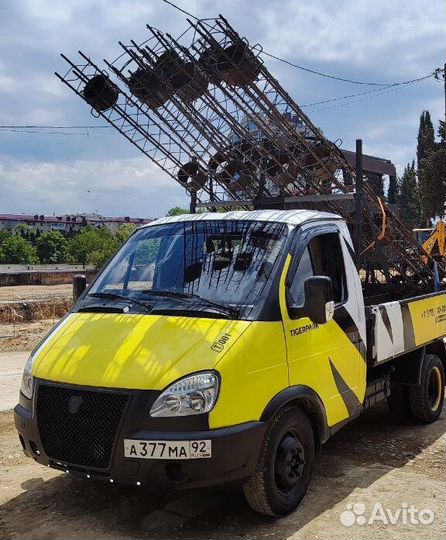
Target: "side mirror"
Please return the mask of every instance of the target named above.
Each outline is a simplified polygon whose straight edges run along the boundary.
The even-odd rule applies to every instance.
[[[309,317],[312,322],[318,324],[324,324],[328,322],[333,318],[335,305],[334,301],[332,283],[331,279],[326,276],[313,276],[306,279],[304,284],[305,298],[305,303],[302,311],[304,315]]]
[[[82,274],[78,274],[80,275],[75,275],[73,279],[73,298],[74,302],[76,302],[85,290],[87,286],[87,283],[86,276]]]

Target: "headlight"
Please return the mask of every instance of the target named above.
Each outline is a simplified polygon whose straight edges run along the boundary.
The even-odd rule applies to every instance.
[[[21,390],[22,393],[26,398],[31,399],[33,394],[34,379],[32,373],[33,359],[34,361],[32,354],[28,359],[25,366],[22,379]]]
[[[202,372],[194,375],[188,376],[178,381],[162,392],[153,405],[150,411],[150,416],[155,417],[165,417],[186,416],[207,413],[214,407],[218,396],[219,386],[219,378],[215,373],[209,372]]]

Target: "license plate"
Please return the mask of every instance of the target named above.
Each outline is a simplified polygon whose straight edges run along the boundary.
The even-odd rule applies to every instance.
[[[157,459],[168,459],[172,460],[187,459],[200,459],[211,458],[212,454],[212,447],[211,440],[170,441],[154,440],[142,440],[124,439],[124,453],[126,458]]]

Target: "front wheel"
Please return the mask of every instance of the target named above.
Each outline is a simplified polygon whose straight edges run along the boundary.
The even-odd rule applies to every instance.
[[[295,407],[286,407],[277,413],[268,426],[263,442],[254,476],[245,484],[244,489],[245,496],[250,506],[257,512],[265,515],[276,516],[286,515],[296,508],[305,494],[311,479],[314,466],[315,445],[312,427],[306,415],[299,409]]]

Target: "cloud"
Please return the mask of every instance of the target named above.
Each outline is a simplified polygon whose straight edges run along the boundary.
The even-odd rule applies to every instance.
[[[144,157],[138,158],[111,160],[83,160],[59,163],[55,162],[30,161],[22,163],[14,160],[3,160],[0,164],[0,183],[2,187],[1,212],[12,211],[26,213],[39,213],[43,211],[59,213],[82,211],[100,211],[107,215],[130,215],[140,217],[159,217],[164,215],[171,206],[189,204],[182,189]],[[9,208],[10,201],[16,201],[14,209]]]
[[[402,80],[426,74],[443,65],[444,6],[442,0],[319,0],[308,2],[293,0],[226,1],[221,7],[210,0],[177,0],[184,9],[202,17],[216,16],[220,10],[241,35],[264,46],[265,50],[314,69],[359,80]],[[104,123],[91,117],[89,108],[54,76],[55,69],[63,74],[67,67],[58,54],[62,51],[72,58],[80,48],[100,63],[103,57],[112,60],[120,54],[119,40],[141,42],[150,36],[144,24],[149,23],[176,36],[187,27],[185,16],[158,0],[3,0],[0,22],[0,124],[96,125]],[[49,136],[0,132],[0,206],[2,211],[62,212],[70,210],[88,211],[94,208],[104,213],[158,215],[177,203],[188,204],[182,188],[157,169],[120,135],[101,134],[92,130],[89,136]],[[441,84],[428,81],[399,91],[354,102],[345,107],[315,107],[304,110],[331,139],[342,139],[344,148],[354,149],[354,138],[363,138],[365,151],[393,160],[400,170],[414,155],[418,117],[423,109],[429,108],[434,119],[442,116],[443,98]],[[264,62],[298,103],[308,103],[361,91],[369,87],[353,86],[308,74],[266,57]],[[84,195],[89,188],[92,196]]]
[[[0,94],[13,94],[17,89],[19,85],[17,80],[10,76],[6,74],[4,66],[0,62]]]

